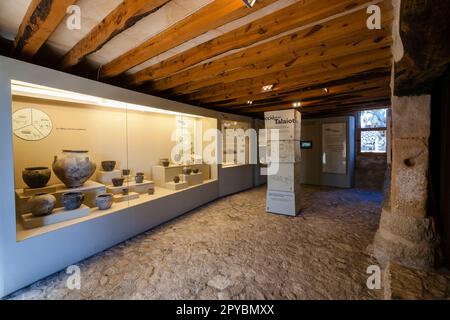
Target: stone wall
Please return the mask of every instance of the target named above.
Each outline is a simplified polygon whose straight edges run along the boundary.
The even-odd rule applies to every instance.
[[[385,178],[385,174],[387,166],[387,155],[369,155],[359,154],[356,156],[355,179],[355,187],[360,189],[364,189],[376,191],[382,191]]]

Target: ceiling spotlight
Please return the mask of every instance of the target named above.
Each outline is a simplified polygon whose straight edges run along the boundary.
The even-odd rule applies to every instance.
[[[328,94],[329,93],[329,89],[327,88],[323,88],[322,92],[323,90],[323,94]]]
[[[253,103],[254,102],[250,100],[248,101],[247,102],[248,105],[252,105]]]
[[[302,103],[300,102],[295,102],[292,104],[294,108],[298,108],[302,106]]]
[[[263,92],[267,92],[272,90],[274,85],[272,84],[268,85],[266,85],[262,87],[262,90]]]
[[[256,1],[257,0],[243,0],[244,4],[249,8],[251,8],[255,5]]]

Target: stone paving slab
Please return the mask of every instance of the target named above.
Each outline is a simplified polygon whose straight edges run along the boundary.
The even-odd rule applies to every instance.
[[[81,290],[68,290],[66,284],[68,275],[63,270],[7,297],[11,299],[381,299],[383,292],[366,289],[367,267],[377,263],[367,252],[377,229],[383,194],[358,190],[337,190],[324,188],[302,187],[303,212],[296,218],[267,214],[265,210],[265,187],[238,194],[216,201],[171,222],[136,237],[79,263],[82,279]]]

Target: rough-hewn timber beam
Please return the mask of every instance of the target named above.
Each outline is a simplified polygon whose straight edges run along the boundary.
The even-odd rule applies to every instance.
[[[144,69],[130,76],[127,80],[128,86],[138,86],[150,81],[165,77],[195,65],[201,62],[232,50],[244,48],[251,45],[278,35],[284,32],[295,29],[349,10],[357,7],[368,1],[352,0],[304,0],[295,3],[287,7],[241,27],[186,51],[174,56],[155,65]]]
[[[141,19],[156,11],[171,0],[125,0],[112,11],[67,53],[63,59],[61,67],[64,71],[79,63],[86,56],[101,49],[103,45],[115,36],[132,26]]]
[[[56,1],[46,0],[32,0],[17,33],[14,48],[14,56],[28,60],[33,58],[38,51],[51,35],[64,18],[68,7],[73,4],[77,0],[60,0]]]
[[[261,0],[256,3],[254,7],[250,9],[245,6],[241,0],[215,0],[181,21],[166,29],[162,32],[146,41],[137,47],[123,54],[117,58],[103,66],[100,71],[101,78],[108,78],[116,76],[168,50],[184,43],[211,30],[249,14],[268,5],[277,0]]]

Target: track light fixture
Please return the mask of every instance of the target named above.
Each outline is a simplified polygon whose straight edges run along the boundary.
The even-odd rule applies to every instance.
[[[256,1],[257,0],[243,0],[244,4],[249,8],[251,8],[255,5]]]
[[[294,108],[300,108],[302,105],[302,103],[300,102],[295,102],[292,104]]]

